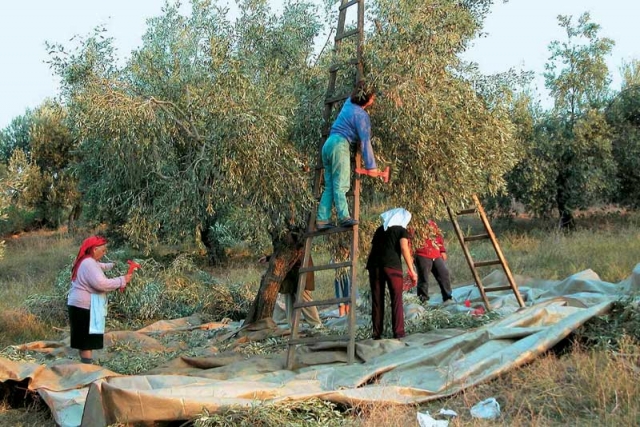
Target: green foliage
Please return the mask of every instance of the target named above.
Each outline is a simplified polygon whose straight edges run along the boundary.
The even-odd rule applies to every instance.
[[[193,422],[195,427],[224,427],[239,426],[246,427],[260,426],[264,427],[271,426],[306,426],[310,425],[319,426],[342,426],[351,424],[344,413],[340,412],[334,403],[316,399],[298,401],[282,402],[267,405],[261,402],[257,402],[248,408],[238,407],[231,407],[218,413],[212,414],[206,411]]]
[[[615,201],[628,206],[636,207],[640,205],[640,81],[637,77],[640,67],[636,66],[635,79],[628,69],[627,81],[636,83],[631,85],[625,84],[622,91],[618,93],[606,110],[607,121],[612,130],[613,138],[613,156],[617,165],[617,176],[619,187]]]
[[[610,54],[615,43],[611,39],[599,37],[600,26],[591,21],[589,13],[584,13],[578,18],[578,22],[574,24],[572,16],[558,16],[559,25],[566,31],[567,38],[566,42],[554,41],[548,46],[551,53],[549,61],[546,65],[545,79],[546,85],[555,101],[555,110],[559,115],[568,119],[571,124],[582,114],[589,109],[602,107],[608,97],[610,78],[605,58]]]
[[[630,88],[634,86],[640,86],[640,59],[633,59],[628,62],[624,62],[621,68],[623,81],[622,86],[622,91]]]
[[[111,61],[112,48],[108,41],[99,42],[95,37],[86,41],[75,56],[59,61],[59,71],[63,77],[89,57],[95,59],[85,69],[82,80],[68,78],[65,85],[71,95],[70,114],[81,143],[82,158],[78,170],[91,217],[116,225],[135,244],[148,248],[159,240],[173,242],[192,238],[197,230],[206,237],[210,228],[224,221],[220,213],[232,206],[248,207],[253,219],[281,229],[302,221],[302,208],[311,206],[305,176],[300,168],[310,156],[296,147],[309,143],[303,139],[292,140],[293,113],[301,107],[300,93],[308,94],[309,68],[308,59],[318,27],[311,5],[296,3],[287,4],[281,17],[271,13],[263,3],[248,3],[242,10],[240,19],[234,24],[226,18],[225,11],[208,2],[194,2],[191,17],[180,16],[176,5],[168,4],[162,16],[152,19],[141,46],[123,70],[113,70],[104,65]]]
[[[100,365],[105,368],[123,375],[140,375],[169,361],[179,356],[178,351],[153,351],[155,352],[143,351],[139,346],[126,343],[116,343],[109,349],[113,356],[104,361],[100,361]]]
[[[77,184],[67,167],[73,160],[71,153],[73,142],[70,129],[66,124],[66,112],[63,106],[53,101],[46,101],[29,115],[29,124],[20,146],[12,147],[7,172],[0,182],[0,193],[9,194],[16,207],[36,212],[42,226],[58,227],[67,209],[80,203],[80,195],[77,190]]]
[[[253,227],[255,236],[269,232],[274,252],[297,245],[312,203],[308,164],[317,156],[328,65],[351,60],[357,46],[344,40],[340,54],[316,53],[315,39],[322,29],[316,6],[306,1],[287,1],[279,14],[272,11],[266,1],[241,1],[238,20],[230,21],[226,10],[216,2],[193,0],[191,16],[181,16],[177,3],[168,2],[159,17],[149,20],[143,43],[123,67],[118,69],[112,42],[100,27],[70,53],[62,46],[53,46],[52,65],[62,80],[63,95],[74,137],[79,143],[77,171],[89,218],[110,225],[135,245],[147,249],[160,242],[175,243],[199,237],[214,262],[224,253],[225,230]],[[509,79],[497,78],[493,86],[476,77],[464,77],[465,68],[457,57],[478,33],[491,1],[395,2],[380,0],[368,6],[370,21],[377,24],[368,30],[365,55],[368,78],[385,93],[372,112],[376,155],[382,164],[394,165],[393,185],[384,186],[367,179],[363,200],[373,199],[373,191],[389,205],[402,205],[416,212],[416,223],[443,212],[439,193],[444,192],[454,207],[474,192],[494,193],[505,184],[501,176],[516,162],[513,132],[508,113]],[[352,88],[354,73],[349,71],[339,81],[336,95]]]
[[[548,46],[551,53],[545,72],[546,85],[555,101],[554,111],[537,117],[526,141],[524,156],[509,177],[511,192],[531,210],[538,214],[549,214],[554,207],[560,214],[562,227],[572,227],[574,222],[571,212],[577,208],[584,207],[596,201],[606,200],[615,189],[615,166],[612,155],[611,142],[612,134],[602,109],[608,97],[610,79],[605,61],[606,56],[611,52],[613,41],[598,36],[599,26],[590,21],[589,14],[583,14],[575,25],[571,17],[558,16],[559,24],[566,30],[567,38],[566,42],[554,41]]]
[[[640,312],[638,309],[638,300],[634,301],[633,296],[628,298],[615,302],[610,312],[605,315],[596,317],[591,319],[577,331],[577,340],[590,348],[599,348],[612,351],[619,351],[622,343],[626,340],[630,340],[635,345],[640,344]]]
[[[367,38],[365,55],[370,77],[383,93],[371,110],[375,141],[374,150],[382,165],[391,164],[394,169],[391,185],[376,185],[367,179],[365,186],[385,195],[387,206],[403,206],[414,214],[414,222],[419,226],[429,218],[443,216],[444,210],[440,195],[444,194],[451,205],[458,207],[474,193],[495,193],[504,185],[503,176],[517,161],[513,126],[509,118],[510,89],[506,79],[482,79],[471,72],[468,65],[460,63],[458,56],[479,32],[482,16],[456,2],[395,2],[383,0],[375,2],[370,13],[376,25]]]
[[[160,17],[151,19],[142,46],[122,69],[115,69],[112,43],[99,29],[71,55],[59,45],[51,63],[62,78],[70,116],[83,156],[77,168],[91,217],[114,225],[133,242],[147,248],[159,241],[178,241],[194,236],[194,230],[210,251],[220,250],[219,238],[226,222],[239,222],[228,216],[229,206],[240,207],[275,239],[302,225],[311,206],[309,179],[303,171],[317,152],[326,66],[342,58],[329,55],[314,58],[314,39],[322,28],[315,7],[305,2],[288,2],[280,15],[273,13],[265,2],[243,2],[239,19],[231,23],[223,8],[212,2],[193,2],[191,17],[181,16],[175,4],[168,3]],[[428,217],[441,207],[439,196],[420,201],[416,194],[446,192],[453,204],[478,191],[494,192],[503,185],[502,175],[515,162],[512,133],[506,107],[510,84],[505,76],[491,80],[462,78],[464,68],[457,57],[478,33],[491,1],[428,3],[377,1],[370,6],[370,18],[378,24],[367,34],[366,63],[370,78],[386,93],[373,112],[377,157],[396,166],[395,184],[384,189],[369,182],[369,189],[384,193],[390,204],[402,204]],[[340,80],[339,90],[351,88],[353,74]],[[342,55],[354,53],[345,40]]]
[[[0,191],[0,235],[3,235],[7,233],[2,232],[7,221],[7,216],[6,211],[9,204],[8,202],[8,198],[5,192]],[[0,241],[0,260],[4,255],[4,241]],[[0,172],[0,178],[2,175]]]
[[[5,235],[37,229],[41,221],[39,213],[37,211],[20,207],[14,204],[9,204],[4,210],[0,209],[0,212],[5,212],[0,218],[0,235]]]
[[[32,123],[32,113],[28,108],[24,114],[13,119],[9,125],[4,129],[0,131],[0,163],[7,163],[16,149],[19,149],[28,152],[30,148],[30,131]]]
[[[167,268],[152,259],[136,260],[142,265],[142,269],[137,271],[134,278],[123,293],[113,292],[109,294],[109,309],[108,322],[124,322],[130,325],[141,325],[153,320],[171,319],[189,316],[197,312],[217,320],[228,318],[236,320],[244,318],[255,295],[250,289],[249,284],[221,283],[209,274],[197,268],[188,256],[178,256]],[[51,323],[62,324],[66,323],[66,302],[71,281],[69,265],[58,272],[52,293],[48,295],[32,295],[27,299],[26,304],[30,311]],[[110,277],[124,274],[128,268],[123,252],[111,251],[109,255],[117,264],[112,272],[106,273]]]

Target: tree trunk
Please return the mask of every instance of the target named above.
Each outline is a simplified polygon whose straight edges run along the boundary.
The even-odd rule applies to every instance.
[[[226,255],[223,249],[219,243],[211,227],[216,222],[213,220],[205,223],[201,232],[200,236],[202,242],[207,249],[207,253],[208,259],[210,264],[215,266],[221,264],[225,259]]]
[[[263,319],[272,317],[275,304],[281,284],[287,274],[304,253],[302,241],[296,241],[294,233],[290,233],[284,241],[274,242],[274,251],[270,258],[267,270],[261,279],[260,287],[255,299],[247,314],[244,324],[245,326]]]
[[[68,228],[67,230],[68,234],[73,235],[77,232],[77,228],[76,224],[79,219],[82,212],[82,203],[74,204],[68,217]]]
[[[558,178],[557,184],[556,203],[560,217],[559,228],[566,231],[575,229],[575,222],[572,211],[568,206],[568,197],[566,188],[567,180],[562,173]]]

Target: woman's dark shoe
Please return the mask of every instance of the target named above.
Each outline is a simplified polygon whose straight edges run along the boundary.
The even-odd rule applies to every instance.
[[[327,230],[335,227],[335,224],[334,224],[330,222],[317,222],[316,225],[316,229],[319,231]]]
[[[352,227],[360,223],[356,220],[350,217],[349,217],[340,221],[339,225],[342,227]]]

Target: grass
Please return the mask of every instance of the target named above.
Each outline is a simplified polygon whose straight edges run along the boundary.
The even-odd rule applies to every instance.
[[[627,277],[633,268],[640,260],[640,215],[636,213],[595,214],[589,217],[577,216],[577,230],[567,234],[553,227],[553,221],[536,219],[496,220],[492,224],[502,250],[513,273],[529,277],[549,279],[563,279],[578,272],[592,268],[604,281],[617,282]],[[471,284],[473,280],[460,246],[450,224],[442,222],[442,227],[445,231],[452,281],[456,284]],[[470,251],[475,261],[497,259],[492,247],[488,241],[470,243]],[[460,223],[465,234],[480,234],[481,222],[476,219],[466,219]],[[485,267],[485,270],[480,270],[481,276],[489,273],[492,267]]]
[[[433,414],[444,408],[455,409],[459,415],[450,426],[640,425],[640,315],[632,300],[615,304],[612,314],[592,320],[573,335],[573,342],[563,353],[550,353],[527,366],[508,372],[493,381],[470,388],[457,395],[418,406],[363,405],[347,410],[321,401],[291,402],[278,408],[257,404],[250,408],[229,408],[226,412],[203,415],[194,423],[202,427],[232,425],[343,425],[367,427],[415,425],[417,410],[428,410]],[[561,279],[590,267],[605,281],[617,282],[627,277],[640,258],[640,214],[597,212],[578,219],[577,231],[569,234],[557,232],[552,221],[524,219],[494,221],[493,225],[504,253],[514,274],[546,279]],[[59,311],[68,282],[68,266],[80,242],[61,232],[34,232],[6,239],[5,257],[0,262],[0,350],[8,345],[43,339],[59,339],[61,334],[52,327],[66,327]],[[261,254],[244,254],[225,266],[203,271],[196,266],[201,263],[186,256],[169,257],[160,265],[151,260],[128,294],[117,296],[123,311],[110,320],[121,327],[140,326],[167,315],[202,311],[212,319],[223,314],[240,315],[256,290],[265,267],[256,262]],[[140,373],[176,356],[173,351],[145,356],[123,345],[118,356],[107,362],[113,371],[131,374]],[[36,405],[14,409],[0,392],[0,425],[35,426],[54,425],[47,411]],[[471,284],[471,276],[451,226],[441,220],[447,239],[450,268],[454,286]],[[406,329],[415,331],[444,327],[474,327],[492,319],[457,319],[444,316],[437,310],[430,310],[427,316]],[[469,408],[488,397],[495,397],[501,405],[502,415],[494,422],[471,418]],[[261,354],[282,350],[284,343],[280,338],[258,343],[252,343],[238,350],[247,354]],[[319,272],[314,299],[333,297],[332,272]],[[202,330],[185,338],[192,347],[204,347],[212,337]],[[477,245],[471,249],[476,260],[495,258],[490,245]],[[479,221],[464,219],[463,228],[476,234]],[[365,291],[368,286],[366,272],[358,270],[358,286]],[[156,290],[157,298],[143,299],[143,286]],[[317,264],[327,261],[325,253],[313,256]],[[109,255],[116,259],[130,255],[113,250]],[[137,320],[130,317],[136,313],[147,317]],[[29,356],[15,353],[16,358]],[[364,254],[359,257],[362,266]]]
[[[59,270],[67,266],[77,251],[78,243],[63,232],[40,231],[7,238],[4,258],[0,260],[0,348],[13,344],[32,341],[57,335],[53,332],[51,323],[30,313],[25,307],[25,302],[30,296],[50,293],[56,280]]]
[[[589,426],[637,426],[640,419],[640,384],[637,364],[640,356],[640,346],[625,340],[622,345],[624,352],[614,353],[588,349],[576,344],[567,355],[559,356],[551,353],[522,368],[510,371],[498,379],[466,390],[458,395],[424,405],[424,409],[436,414],[442,408],[454,409],[460,415],[453,424],[454,426],[471,425],[540,426],[580,425]],[[469,412],[471,406],[489,397],[495,397],[500,404],[502,414],[497,423],[473,419]]]

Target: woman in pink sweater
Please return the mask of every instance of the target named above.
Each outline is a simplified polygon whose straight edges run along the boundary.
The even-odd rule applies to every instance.
[[[78,349],[82,363],[92,363],[92,350],[103,348],[103,333],[90,333],[92,294],[102,294],[119,289],[124,289],[131,278],[131,274],[110,279],[105,276],[104,272],[113,268],[114,263],[100,263],[100,259],[107,253],[107,240],[100,236],[91,236],[83,242],[72,268],[71,287],[68,297],[68,307],[71,337],[71,348]],[[102,308],[93,307],[94,315]]]

